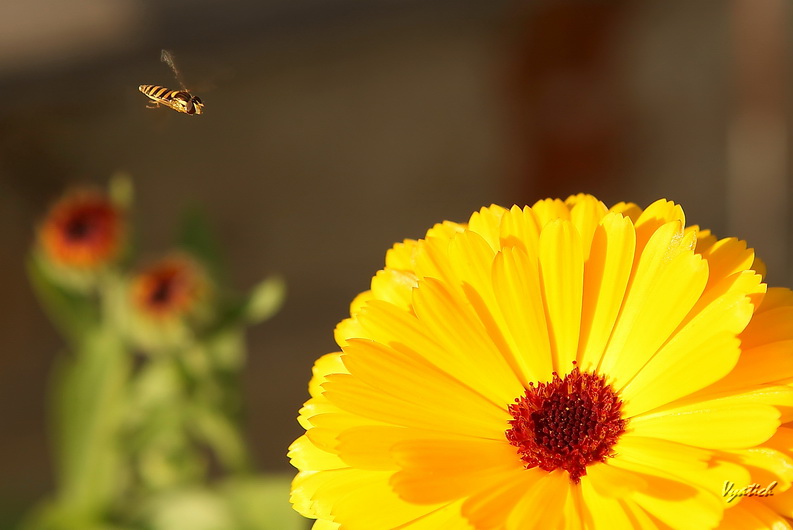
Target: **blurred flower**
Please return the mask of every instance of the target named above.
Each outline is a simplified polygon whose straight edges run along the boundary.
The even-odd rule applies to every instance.
[[[133,302],[137,310],[143,315],[154,320],[161,320],[181,318],[196,310],[197,306],[206,296],[208,286],[207,279],[203,271],[194,260],[184,255],[172,255],[147,268],[134,277],[131,284]]]
[[[793,463],[782,423],[792,419],[793,341],[780,339],[780,328],[793,329],[793,300],[786,289],[767,292],[753,251],[736,238],[719,240],[697,227],[686,227],[682,208],[663,199],[644,209],[623,202],[609,209],[593,197],[581,195],[564,200],[543,200],[528,208],[491,206],[474,213],[467,224],[445,222],[430,229],[424,239],[396,244],[386,255],[386,266],[372,280],[371,289],[353,300],[350,318],[338,324],[335,337],[342,350],[319,358],[299,420],[307,432],[290,446],[290,456],[298,471],[291,496],[296,509],[323,529],[449,528],[503,529],[562,528],[716,528],[729,509],[736,509],[747,499],[725,500],[724,482],[747,485],[773,478],[780,493],[790,490]],[[773,319],[757,308],[772,298]]]
[[[97,191],[88,189],[82,189],[66,195],[53,206],[39,229],[38,237],[41,249],[48,259],[60,266],[86,270],[96,269],[105,265],[118,256],[124,241],[124,213],[104,195]]]
[[[123,306],[127,308],[123,314],[129,314],[123,319],[128,323],[131,336],[145,347],[156,349],[182,344],[193,336],[193,326],[206,320],[207,316],[211,309],[210,302],[212,287],[203,267],[193,258],[185,254],[177,253],[165,257],[143,269],[132,277],[129,282]]]
[[[134,189],[131,178],[119,173],[109,180],[106,194],[91,190],[78,190],[57,203],[42,224],[27,269],[31,286],[49,317],[67,341],[67,347],[52,369],[50,411],[56,491],[40,502],[18,524],[20,530],[89,530],[254,529],[299,530],[306,522],[286,502],[291,477],[255,473],[243,431],[240,375],[247,360],[245,328],[273,317],[286,295],[284,283],[277,275],[264,279],[243,294],[224,287],[218,279],[223,277],[222,254],[201,208],[185,210],[175,245],[180,250],[133,272],[129,267],[135,247],[126,243],[132,231],[124,218],[133,205]]]

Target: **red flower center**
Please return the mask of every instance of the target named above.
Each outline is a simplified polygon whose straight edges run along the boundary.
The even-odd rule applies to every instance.
[[[148,302],[153,306],[166,306],[173,303],[180,294],[188,289],[185,280],[175,271],[162,271],[158,277],[153,278],[150,292],[148,294]]]
[[[73,216],[64,220],[64,239],[75,243],[88,242],[103,236],[106,228],[108,212],[103,209],[98,208],[86,209],[73,212]]]
[[[177,257],[169,257],[138,275],[134,283],[133,290],[138,307],[149,316],[160,317],[170,317],[180,315],[190,310],[195,304],[200,295],[201,287],[201,281],[200,274],[190,261]]]
[[[530,382],[525,394],[508,407],[513,419],[509,421],[511,428],[506,431],[506,439],[518,449],[518,453],[525,464],[526,469],[537,467],[546,471],[561,469],[568,471],[572,483],[579,484],[581,476],[586,475],[586,466],[596,462],[604,462],[609,457],[614,455],[612,449],[621,435],[625,432],[626,421],[621,416],[622,401],[602,377],[593,373],[582,373],[576,367],[562,379],[554,371],[552,382],[536,384]]]

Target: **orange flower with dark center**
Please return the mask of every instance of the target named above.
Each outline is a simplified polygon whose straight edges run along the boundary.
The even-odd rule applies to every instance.
[[[184,256],[170,256],[153,265],[139,274],[133,281],[132,289],[134,303],[141,313],[154,318],[166,318],[183,316],[195,308],[197,303],[202,297],[205,291],[206,283],[202,272],[194,261]]]
[[[58,265],[84,269],[93,269],[105,264],[117,257],[122,244],[124,224],[123,212],[106,197],[97,191],[89,190],[81,190],[66,196],[54,205],[45,219],[39,231],[40,244],[48,258]]]

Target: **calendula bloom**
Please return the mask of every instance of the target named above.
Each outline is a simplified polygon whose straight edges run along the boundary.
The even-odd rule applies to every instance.
[[[196,260],[186,254],[176,253],[165,257],[140,271],[131,278],[125,291],[126,295],[119,306],[120,323],[127,327],[129,335],[146,349],[159,349],[181,344],[192,338],[194,325],[204,320],[207,315],[212,288],[204,269]]]
[[[68,194],[53,206],[39,229],[38,236],[41,252],[50,262],[56,266],[84,271],[96,270],[117,258],[124,243],[124,215],[120,208],[111,202],[109,198],[97,191],[86,189]]]
[[[196,308],[200,301],[205,297],[208,287],[207,279],[202,269],[193,259],[181,254],[176,254],[165,258],[143,270],[133,278],[131,286],[133,303],[140,313],[153,320],[162,320],[183,318]]]
[[[787,289],[766,289],[761,266],[745,243],[734,238],[720,240],[694,226],[686,227],[683,209],[663,199],[644,209],[624,203],[608,208],[592,196],[580,195],[565,200],[543,200],[528,208],[491,206],[474,213],[466,224],[447,222],[432,227],[423,239],[396,244],[387,254],[385,266],[351,305],[351,317],[338,324],[335,335],[341,351],[319,358],[299,420],[307,432],[290,446],[290,458],[299,471],[293,482],[292,501],[299,513],[317,520],[314,529],[677,529],[740,528],[748,520],[783,522],[785,512],[761,503],[784,497],[793,479],[790,432],[780,424],[791,420],[793,364],[793,299]],[[724,497],[725,483],[745,486],[776,481],[776,498]]]

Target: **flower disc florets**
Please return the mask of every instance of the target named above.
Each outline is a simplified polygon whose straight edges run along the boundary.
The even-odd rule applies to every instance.
[[[518,452],[527,469],[535,467],[548,471],[562,469],[568,472],[572,483],[577,484],[586,472],[586,467],[591,464],[604,461],[613,454],[612,450],[619,437],[625,430],[626,421],[621,416],[622,401],[601,376],[593,373],[582,373],[576,367],[562,379],[554,372],[552,381],[548,383],[530,384],[524,395],[508,408],[514,419],[509,421],[511,428],[506,431],[507,440],[518,448]]]

